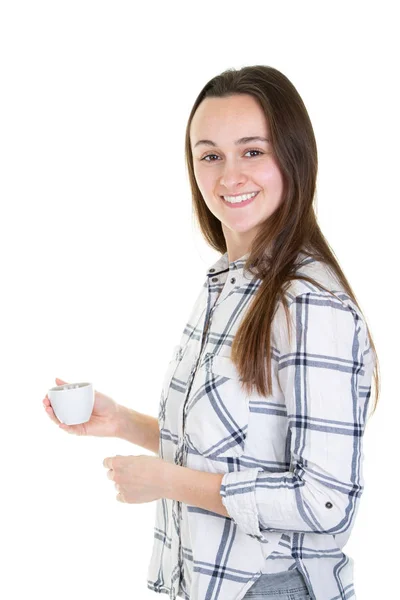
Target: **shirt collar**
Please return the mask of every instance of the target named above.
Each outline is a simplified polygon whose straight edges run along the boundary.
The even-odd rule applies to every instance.
[[[242,282],[253,279],[254,275],[248,272],[245,272],[244,269],[245,264],[250,252],[248,252],[234,261],[229,262],[228,255],[226,251],[217,261],[213,263],[206,273],[207,277],[212,277],[221,274],[225,274],[225,278],[227,273],[234,273],[238,284]]]
[[[219,257],[217,261],[212,264],[206,273],[207,278],[212,280],[213,277],[217,277],[221,283],[225,284],[228,275],[235,279],[234,283],[239,287],[246,285],[253,280],[257,280],[257,276],[243,269],[250,252],[245,254],[234,261],[229,262],[227,252],[226,252]],[[300,251],[299,254],[300,262],[299,267],[301,267],[304,263],[315,262],[315,259],[309,257],[304,252]]]

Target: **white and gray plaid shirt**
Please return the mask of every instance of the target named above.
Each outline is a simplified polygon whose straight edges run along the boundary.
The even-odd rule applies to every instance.
[[[261,282],[243,269],[247,255],[229,263],[226,252],[210,269],[181,336],[179,345],[175,346],[163,381],[159,414],[160,440],[159,455],[167,461],[201,471],[224,473],[220,491],[222,500],[231,518],[173,500],[157,500],[153,548],[147,579],[148,589],[189,600],[241,600],[260,575],[297,568],[303,576],[312,600],[354,600],[353,559],[342,551],[350,535],[364,487],[363,472],[363,436],[370,396],[374,363],[364,320],[359,310],[326,265],[301,253],[299,271],[310,276],[336,294],[331,295],[304,280],[292,281],[286,293],[293,325],[290,345],[283,305],[279,304],[273,319],[271,341],[273,394],[266,398],[254,393],[247,395],[242,391],[238,372],[230,357],[232,341]]]

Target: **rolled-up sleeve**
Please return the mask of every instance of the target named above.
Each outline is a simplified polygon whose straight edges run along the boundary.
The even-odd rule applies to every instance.
[[[326,292],[308,292],[296,296],[288,307],[292,324],[290,341],[286,327],[281,327],[278,337],[279,362],[277,372],[278,383],[283,394],[287,412],[290,455],[290,470],[285,472],[269,472],[257,467],[223,474],[220,490],[222,501],[230,516],[245,533],[262,538],[262,530],[307,532],[336,534],[344,532],[352,525],[363,489],[363,455],[362,444],[370,389],[367,384],[371,379],[373,366],[365,321],[347,295],[333,296]],[[359,380],[364,377],[362,387]]]

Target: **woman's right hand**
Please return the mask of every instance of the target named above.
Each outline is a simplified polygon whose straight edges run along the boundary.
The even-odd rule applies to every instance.
[[[93,410],[89,421],[81,424],[69,425],[64,424],[59,421],[54,412],[47,394],[43,401],[44,408],[50,419],[66,432],[81,436],[83,435],[105,437],[116,437],[118,428],[120,411],[122,407],[109,397],[95,390]],[[57,378],[55,380],[57,385],[63,385],[69,383]]]

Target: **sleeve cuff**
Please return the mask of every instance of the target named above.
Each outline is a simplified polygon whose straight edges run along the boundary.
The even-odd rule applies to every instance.
[[[257,504],[256,503],[255,488],[258,472],[262,471],[262,468],[252,468],[242,471],[238,471],[225,473],[222,479],[220,489],[220,494],[222,502],[230,516],[242,531],[248,534],[257,536],[261,535],[259,524]]]

